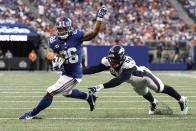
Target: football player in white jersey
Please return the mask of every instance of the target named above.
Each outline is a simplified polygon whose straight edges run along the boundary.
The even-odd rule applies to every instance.
[[[122,46],[116,45],[110,49],[108,57],[104,57],[99,65],[90,67],[83,70],[83,74],[92,74],[106,70],[109,70],[112,75],[116,77],[113,79],[103,84],[96,86],[88,88],[90,92],[94,93],[99,91],[103,89],[106,89],[118,86],[119,85],[124,82],[130,83],[133,87],[133,88],[138,94],[143,96],[145,99],[149,101],[151,105],[150,107],[149,114],[155,114],[158,104],[158,100],[153,97],[149,89],[149,88],[153,90],[157,93],[164,93],[169,95],[177,100],[180,106],[181,112],[183,114],[187,114],[188,109],[187,102],[187,97],[185,96],[181,96],[175,89],[170,86],[166,85],[147,68],[143,66],[137,66],[135,62],[130,56],[126,56],[125,54],[125,50]]]

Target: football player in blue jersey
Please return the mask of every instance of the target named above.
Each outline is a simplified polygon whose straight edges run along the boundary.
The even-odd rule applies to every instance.
[[[82,78],[82,71],[80,66],[81,60],[82,42],[91,40],[96,37],[101,27],[102,21],[103,18],[107,11],[106,7],[102,5],[101,9],[98,10],[97,15],[97,20],[94,26],[93,30],[85,33],[84,31],[78,29],[74,31],[72,25],[72,20],[64,16],[57,18],[56,25],[56,29],[57,35],[50,38],[48,42],[49,47],[51,51],[55,54],[52,62],[53,64],[53,68],[56,70],[61,70],[62,74],[55,84],[47,88],[47,92],[46,94],[35,108],[31,111],[26,113],[19,118],[20,119],[32,119],[37,118],[37,114],[51,105],[54,96],[58,94],[62,94],[63,96],[68,97],[86,100],[90,106],[90,110],[93,111],[95,106],[96,96],[92,94],[88,94],[79,90],[74,88],[77,85],[81,82]]]
[[[154,98],[148,88],[152,89],[153,90],[158,93],[162,93],[167,94],[177,100],[180,106],[182,115],[183,114],[187,114],[188,109],[187,102],[187,97],[185,96],[181,96],[175,89],[170,86],[166,85],[164,85],[162,81],[157,77],[147,68],[143,66],[137,66],[135,62],[130,56],[126,56],[124,48],[122,46],[116,45],[111,48],[107,57],[104,57],[99,65],[90,67],[83,70],[83,74],[92,74],[100,72],[105,70],[109,70],[111,74],[115,76],[115,78],[114,78],[108,82],[99,85],[94,87],[89,87],[89,91],[93,93],[100,91],[102,89],[106,89],[118,86],[119,85],[124,82],[130,83],[138,94],[143,96],[144,98],[150,102],[151,106],[149,112],[149,114],[155,114],[158,104],[158,100]]]

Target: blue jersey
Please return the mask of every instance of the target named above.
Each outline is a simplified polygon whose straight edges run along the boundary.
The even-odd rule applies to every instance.
[[[58,36],[53,36],[49,38],[48,44],[49,48],[53,49],[53,51],[62,55],[65,57],[65,62],[62,67],[62,75],[66,75],[75,78],[82,78],[82,71],[80,66],[82,55],[81,50],[82,52],[81,42],[82,44],[81,38],[83,37],[84,33],[85,32],[81,30],[77,30],[71,34],[70,35],[65,41],[62,41]]]

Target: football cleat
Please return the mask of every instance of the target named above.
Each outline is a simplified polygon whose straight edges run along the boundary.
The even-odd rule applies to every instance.
[[[149,103],[151,104],[149,112],[150,116],[151,115],[155,114],[155,112],[159,103],[157,99],[156,100],[155,98],[153,103]]]
[[[188,104],[187,106],[188,101],[188,97],[186,96],[182,96],[182,101],[180,101],[178,102],[180,106],[181,110],[181,114],[184,115],[186,115],[188,111]]]
[[[88,104],[89,102],[90,107],[90,111],[93,111],[95,108],[96,97],[97,98],[95,95],[91,94],[90,94],[87,100]]]
[[[31,112],[28,112],[23,115],[18,118],[20,119],[40,119],[37,115],[33,116],[31,116]]]

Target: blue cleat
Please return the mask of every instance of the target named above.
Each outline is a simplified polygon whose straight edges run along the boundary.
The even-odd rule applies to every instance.
[[[90,107],[90,111],[93,111],[95,108],[96,97],[97,98],[95,95],[91,94],[90,94],[87,100],[88,104],[89,102]]]
[[[37,115],[33,116],[31,116],[31,112],[28,112],[23,115],[18,118],[20,119],[39,119]]]

